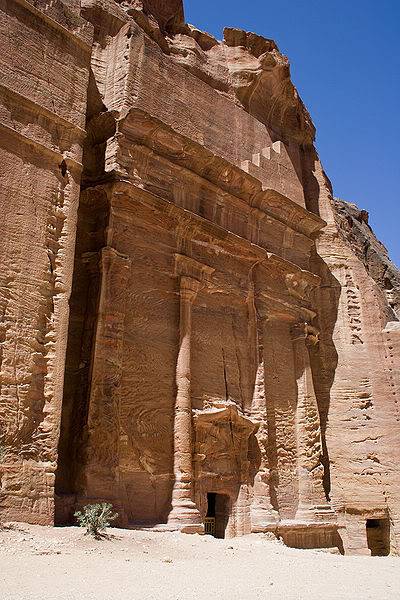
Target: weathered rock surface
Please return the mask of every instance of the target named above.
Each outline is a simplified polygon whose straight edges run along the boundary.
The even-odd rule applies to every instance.
[[[398,319],[400,315],[400,271],[390,259],[386,248],[376,237],[368,222],[369,216],[367,211],[359,209],[356,205],[336,198],[337,218],[339,229],[350,244],[353,251],[363,263],[367,271],[372,278],[383,291],[389,307],[388,320]]]
[[[220,536],[272,530],[289,544],[300,547],[337,546],[350,553],[398,551],[400,528],[398,447],[399,437],[399,274],[368,227],[363,211],[335,201],[313,145],[315,129],[290,79],[289,63],[273,41],[236,29],[225,29],[223,42],[184,23],[182,2],[92,0],[20,1],[0,5],[4,22],[1,44],[1,173],[5,194],[2,204],[2,259],[0,516],[42,523],[68,522],[76,505],[108,499],[117,507],[122,525],[145,524],[189,531],[208,531]]]
[[[2,513],[37,522],[50,522],[54,517],[54,484],[61,411],[68,326],[68,302],[71,288],[77,214],[80,189],[82,146],[85,135],[86,97],[89,74],[93,27],[79,15],[79,2],[37,2],[0,2],[0,110],[1,250],[0,254],[1,340],[1,367],[0,438],[6,460],[0,469]]]

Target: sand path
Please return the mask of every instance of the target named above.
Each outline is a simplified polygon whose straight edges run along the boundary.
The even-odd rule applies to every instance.
[[[83,536],[83,530],[75,527],[63,528],[46,528],[37,526],[17,525],[18,530],[0,530],[0,600],[212,600],[216,599],[243,600],[269,599],[274,600],[400,600],[400,559],[395,557],[345,557],[319,551],[290,549],[261,535],[241,537],[230,540],[216,540],[207,536],[191,536],[175,533],[159,533],[113,529],[111,539],[99,541]]]

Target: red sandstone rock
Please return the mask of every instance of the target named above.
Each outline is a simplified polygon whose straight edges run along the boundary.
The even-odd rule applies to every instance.
[[[398,444],[400,327],[398,320],[399,274],[369,229],[366,212],[335,202],[313,145],[315,128],[291,81],[288,62],[273,41],[236,29],[226,29],[223,42],[184,23],[182,2],[93,0],[43,1],[2,3],[0,76],[2,212],[1,289],[0,517],[41,523],[68,522],[76,506],[93,501],[111,501],[120,513],[120,524],[156,525],[190,531],[213,530],[219,536],[271,530],[295,547],[338,546],[350,553],[397,551],[400,540]]]

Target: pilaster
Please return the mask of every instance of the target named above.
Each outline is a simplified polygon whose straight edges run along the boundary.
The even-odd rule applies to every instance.
[[[266,403],[265,360],[269,360],[264,355],[264,338],[268,333],[268,320],[266,316],[256,315],[256,370],[254,390],[251,412],[253,419],[257,420],[260,424],[256,435],[261,454],[259,469],[254,478],[253,491],[253,500],[251,506],[251,528],[252,532],[262,531],[267,527],[279,521],[279,515],[273,506],[271,498],[271,490],[272,486],[271,475],[269,446],[270,442],[270,429]]]
[[[319,520],[320,514],[332,510],[326,500],[323,484],[324,469],[321,461],[322,453],[322,448],[320,418],[317,400],[314,387],[308,347],[318,343],[318,331],[303,321],[292,326],[291,330],[292,338],[296,381],[297,386],[296,432],[297,438],[297,457],[298,491],[299,501],[295,519],[302,520]]]
[[[87,446],[84,473],[85,484],[84,489],[87,496],[106,499],[112,497],[116,482],[116,471],[119,460],[120,412],[120,385],[122,373],[124,326],[127,282],[131,260],[110,247],[106,247],[91,258],[91,268],[95,268],[94,263],[98,261],[101,279],[97,326],[95,337],[92,376],[87,422]]]
[[[177,254],[175,258],[175,272],[179,279],[180,312],[179,329],[179,348],[176,367],[176,396],[174,418],[174,456],[173,460],[174,482],[172,493],[172,509],[167,522],[186,532],[195,532],[202,531],[202,523],[200,514],[194,500],[193,449],[193,435],[191,389],[191,351],[192,307],[198,293],[204,286],[207,279],[214,272],[211,268],[183,255]]]

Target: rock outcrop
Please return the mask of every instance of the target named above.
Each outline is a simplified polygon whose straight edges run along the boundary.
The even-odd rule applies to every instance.
[[[181,1],[18,0],[1,5],[2,26],[0,170],[5,192],[2,204],[1,298],[0,517],[42,523],[69,522],[76,507],[94,501],[111,501],[119,512],[120,524],[207,532],[219,536],[272,530],[290,545],[301,547],[335,546],[348,553],[384,554],[398,551],[400,540],[399,470],[398,463],[400,373],[399,274],[369,228],[365,212],[334,199],[313,144],[316,130],[290,78],[289,63],[272,40],[236,29],[225,29],[223,42],[185,23]]]
[[[359,209],[356,205],[335,198],[337,219],[339,230],[350,244],[353,251],[365,267],[368,273],[384,293],[388,307],[387,317],[389,321],[400,319],[400,271],[390,259],[386,248],[376,237],[369,224],[369,216],[367,211]]]

